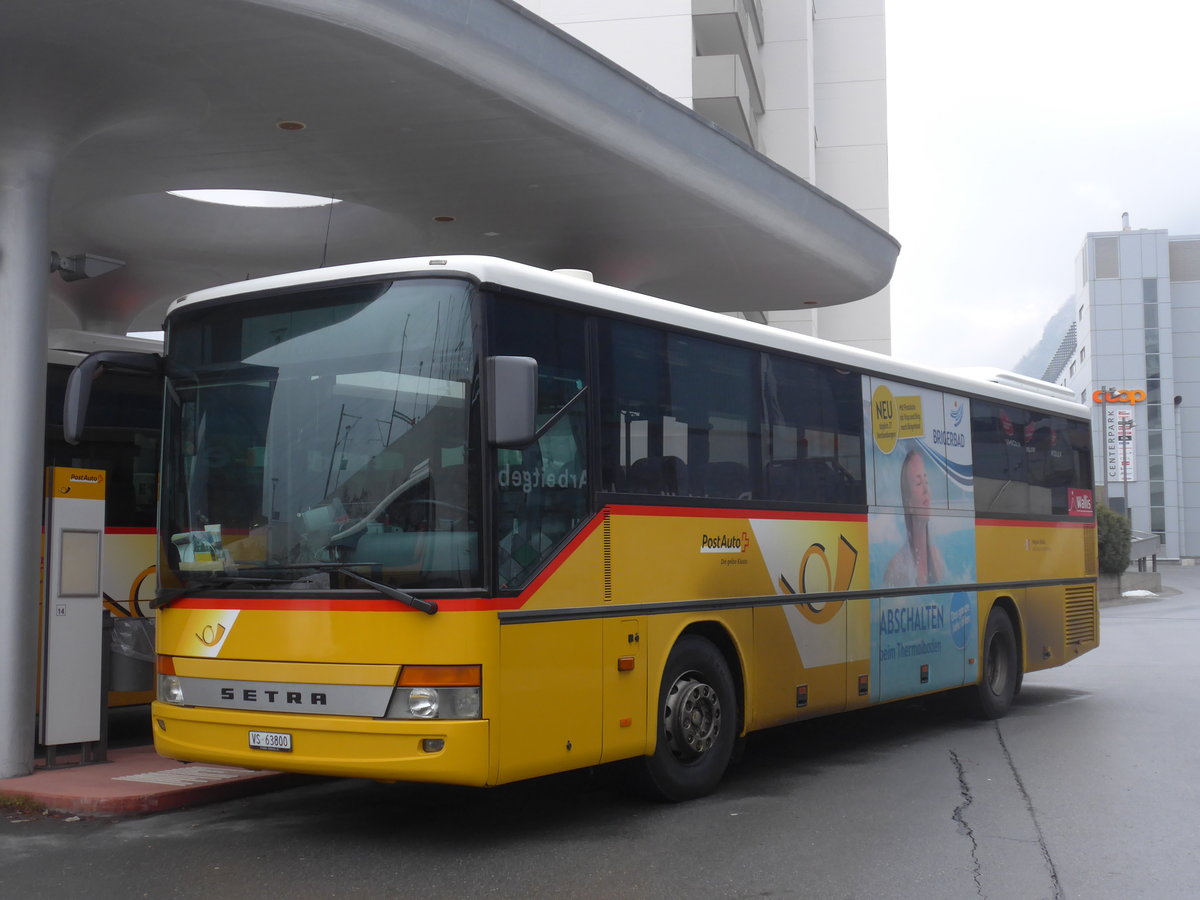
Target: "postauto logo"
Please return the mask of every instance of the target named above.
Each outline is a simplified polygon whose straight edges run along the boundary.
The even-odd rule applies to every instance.
[[[714,535],[702,534],[700,550],[701,553],[736,554],[746,553],[750,546],[750,537],[747,532],[743,532],[739,535],[735,534],[720,534]]]

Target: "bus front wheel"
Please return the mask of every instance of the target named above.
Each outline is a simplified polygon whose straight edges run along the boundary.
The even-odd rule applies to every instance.
[[[1003,717],[1009,710],[1016,692],[1020,674],[1020,665],[1014,629],[1009,615],[1000,607],[993,607],[988,618],[983,643],[982,668],[980,680],[969,694],[969,710],[975,717],[983,719],[995,719]]]
[[[722,653],[709,641],[696,635],[683,635],[671,650],[662,676],[657,715],[657,739],[655,753],[642,759],[642,784],[648,794],[655,798],[675,802],[696,798],[710,793],[720,781],[732,757],[738,728],[737,700],[730,669]]]

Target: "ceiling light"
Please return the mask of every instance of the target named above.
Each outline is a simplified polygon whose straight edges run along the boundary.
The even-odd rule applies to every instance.
[[[170,195],[190,200],[221,205],[251,208],[306,208],[326,206],[342,201],[329,197],[286,192],[255,190],[218,189],[201,189],[197,190],[179,190],[167,191]]]

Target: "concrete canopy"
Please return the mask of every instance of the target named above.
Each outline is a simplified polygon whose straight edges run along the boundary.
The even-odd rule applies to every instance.
[[[103,277],[70,283],[51,278],[48,325],[116,331],[157,329],[168,301],[184,292],[248,277],[355,261],[436,253],[484,253],[541,266],[591,269],[599,281],[717,310],[787,309],[852,301],[880,290],[890,278],[899,246],[887,233],[508,0],[7,0],[0,47],[0,171],[38,153],[52,167],[48,246],[66,256],[84,252],[124,260],[127,266]],[[200,188],[288,191],[338,198],[336,206],[281,210],[221,206],[172,197],[165,191]],[[281,122],[303,122],[301,130],[283,130]]]
[[[168,302],[185,293],[241,278],[342,263],[425,254],[486,253],[544,267],[588,268],[603,282],[717,310],[767,310],[846,302],[873,294],[889,281],[899,247],[890,235],[508,0],[4,0],[0,37],[0,383],[8,386],[0,463],[0,616],[7,624],[0,642],[0,777],[29,773],[33,766],[37,609],[28,599],[38,594],[47,325],[115,332],[157,329]],[[297,210],[222,207],[169,196],[166,191],[204,188],[283,191],[338,198],[337,205]],[[48,275],[52,250],[66,257],[84,253],[123,260],[127,265],[102,277],[68,282]]]

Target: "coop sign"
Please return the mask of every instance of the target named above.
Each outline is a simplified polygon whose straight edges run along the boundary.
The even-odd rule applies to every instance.
[[[1114,390],[1100,389],[1093,392],[1092,399],[1094,403],[1127,403],[1134,405],[1145,400],[1147,396],[1146,392],[1140,389],[1128,390]]]

